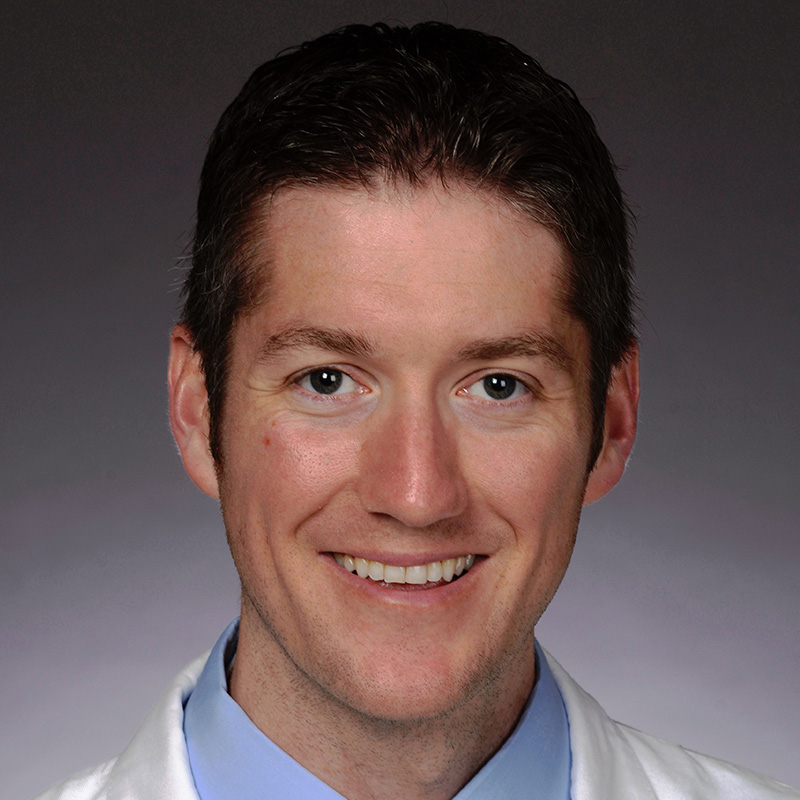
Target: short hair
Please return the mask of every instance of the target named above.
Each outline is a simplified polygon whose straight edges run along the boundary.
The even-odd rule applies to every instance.
[[[371,186],[387,181],[417,186],[435,180],[460,182],[498,195],[554,233],[568,253],[564,279],[566,309],[585,325],[590,341],[590,392],[593,430],[589,468],[602,447],[605,401],[612,369],[624,359],[635,340],[628,218],[614,163],[591,118],[569,86],[546,73],[536,61],[499,37],[431,21],[410,27],[351,25],[285,52],[258,68],[223,114],[213,134],[201,176],[191,268],[185,282],[182,323],[188,328],[203,368],[208,395],[211,451],[219,469],[224,463],[220,435],[233,328],[237,320],[257,306],[270,282],[253,256],[264,211],[277,191],[291,186]]]

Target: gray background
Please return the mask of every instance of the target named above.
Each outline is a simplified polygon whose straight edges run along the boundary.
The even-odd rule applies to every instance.
[[[643,399],[639,443],[622,486],[586,513],[572,569],[539,630],[541,640],[612,715],[650,732],[800,784],[800,643],[798,398],[800,333],[798,258],[798,101],[800,8],[795,0],[754,2],[403,2],[396,0],[309,2],[52,2],[30,0],[2,5],[0,226],[2,238],[0,536],[0,775],[3,796],[25,798],[66,773],[111,755],[124,745],[173,672],[212,643],[237,609],[237,581],[226,550],[217,508],[186,479],[167,428],[165,383],[166,350],[205,143],[216,120],[253,68],[282,48],[351,21],[443,19],[504,36],[535,55],[583,97],[622,168],[624,186],[640,218],[636,250],[643,303]]]

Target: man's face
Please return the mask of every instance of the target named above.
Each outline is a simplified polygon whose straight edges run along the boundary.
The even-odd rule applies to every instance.
[[[532,628],[555,592],[569,562],[586,485],[590,436],[588,342],[584,329],[562,307],[564,254],[554,235],[496,198],[455,186],[393,192],[301,187],[279,193],[264,224],[263,259],[270,276],[267,299],[235,328],[222,431],[223,468],[218,485],[228,536],[243,588],[243,630],[338,700],[362,712],[385,718],[418,718],[445,713],[500,679],[531,679],[533,672]],[[473,566],[449,582],[445,578],[462,562]]]

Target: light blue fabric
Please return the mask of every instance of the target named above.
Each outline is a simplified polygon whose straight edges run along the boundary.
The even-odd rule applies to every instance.
[[[238,621],[234,621],[218,640],[185,707],[184,729],[192,772],[201,800],[341,800],[342,796],[312,774],[278,747],[256,727],[227,692],[226,668],[234,656],[238,635]],[[537,683],[517,726],[502,747],[456,796],[453,800],[501,800],[505,798],[534,798],[538,800],[569,800],[570,748],[567,716],[561,695],[544,656],[536,644],[538,672]]]

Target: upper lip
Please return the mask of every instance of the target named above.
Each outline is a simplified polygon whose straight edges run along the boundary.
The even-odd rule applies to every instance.
[[[328,551],[329,554],[340,553],[367,560],[379,562],[391,566],[411,566],[424,565],[432,562],[458,558],[472,554],[479,557],[475,551],[464,548],[457,551],[452,550],[441,553],[412,554],[384,553],[383,554],[368,550],[358,550],[340,549]]]

